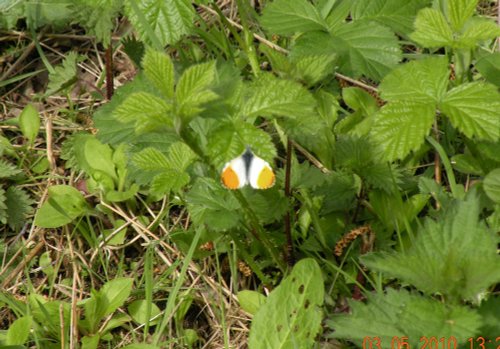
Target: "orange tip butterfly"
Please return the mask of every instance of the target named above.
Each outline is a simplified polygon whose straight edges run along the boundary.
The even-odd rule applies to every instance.
[[[248,147],[243,154],[225,164],[221,174],[221,180],[224,186],[229,189],[238,189],[248,184],[255,189],[267,189],[273,186],[275,182],[275,175],[269,163],[257,156]]]

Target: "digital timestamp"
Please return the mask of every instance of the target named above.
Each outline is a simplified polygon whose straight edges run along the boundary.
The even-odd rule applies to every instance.
[[[367,336],[363,338],[362,348],[365,349],[458,349],[458,341],[454,336],[446,337],[433,337],[435,336],[428,337],[424,336],[420,337],[418,346],[410,344],[409,337],[405,336],[394,336],[390,343],[382,342],[381,338],[376,336],[372,337]],[[500,336],[495,338],[495,340],[486,338],[480,336],[475,338],[471,337],[466,340],[469,344],[469,349],[487,349],[487,344],[490,349],[492,344],[498,344],[495,349],[500,349]]]

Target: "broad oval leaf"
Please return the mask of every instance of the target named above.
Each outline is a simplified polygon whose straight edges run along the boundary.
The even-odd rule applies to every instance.
[[[32,104],[28,104],[23,110],[19,117],[19,125],[22,132],[24,136],[28,139],[29,143],[33,143],[38,133],[40,126],[40,117],[38,112]]]
[[[311,258],[300,260],[295,266],[292,271],[269,296],[265,304],[261,306],[253,319],[248,344],[250,349],[300,348],[304,349],[311,348],[314,344],[314,339],[321,327],[322,314],[321,307],[323,303],[324,288],[321,269],[315,260]]]
[[[43,228],[54,228],[62,226],[69,223],[86,212],[87,208],[87,204],[83,196],[76,188],[66,185],[58,185],[48,188],[48,199],[39,209],[36,214],[34,224]]]
[[[131,292],[134,280],[131,278],[116,278],[104,284],[99,293],[106,301],[107,308],[103,312],[103,316],[113,313],[117,309],[124,304],[126,300],[129,296]]]
[[[148,301],[144,300],[136,300],[130,304],[127,308],[128,312],[131,316],[134,321],[140,325],[144,324],[148,321],[150,325],[156,325],[160,319],[158,318],[150,320],[158,316],[161,312],[160,308],[156,304],[152,303],[150,305],[150,310],[148,315]]]

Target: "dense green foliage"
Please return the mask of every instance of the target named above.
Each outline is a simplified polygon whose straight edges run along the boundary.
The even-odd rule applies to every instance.
[[[500,258],[497,252],[500,210],[500,55],[494,51],[500,27],[478,12],[478,0],[268,0],[255,10],[242,0],[235,1],[238,23],[232,20],[212,1],[163,0],[69,1],[11,2],[0,17],[0,26],[13,30],[21,19],[32,34],[49,26],[58,31],[73,22],[105,47],[113,46],[110,34],[119,15],[131,22],[137,37],[122,40],[124,50],[139,70],[134,79],[117,89],[112,99],[96,109],[92,116],[95,133],[75,132],[66,138],[60,154],[64,169],[85,180],[85,195],[71,184],[52,183],[32,222],[37,228],[58,230],[95,250],[124,245],[135,236],[125,229],[132,226],[145,242],[143,264],[124,263],[129,256],[123,248],[116,268],[98,251],[89,261],[102,264],[81,276],[93,281],[84,299],[72,305],[73,298],[47,300],[38,292],[27,292],[24,302],[1,292],[0,305],[10,309],[17,318],[0,337],[0,344],[52,348],[64,346],[61,332],[69,333],[70,316],[81,334],[81,348],[91,349],[118,342],[117,337],[132,323],[141,327],[141,336],[127,348],[201,347],[200,333],[182,327],[182,321],[197,298],[195,288],[184,289],[190,264],[212,258],[217,264],[216,278],[222,280],[219,256],[231,259],[231,290],[240,295],[242,307],[254,313],[248,348],[311,348],[333,339],[361,347],[367,337],[378,337],[386,349],[396,336],[415,346],[422,337],[455,338],[459,346],[479,336],[495,340],[500,323],[500,315],[490,310],[500,303],[495,291],[500,280]],[[27,182],[21,175],[25,166],[32,172],[37,154],[28,155],[40,129],[40,116],[29,104],[16,122],[26,140],[22,150],[14,150],[6,137],[0,138],[0,221],[17,233],[30,215],[31,198],[17,186]],[[220,173],[225,163],[240,155],[247,146],[276,169],[276,184],[268,190],[241,189],[232,191],[220,184]],[[49,84],[40,101],[55,93],[67,97],[76,80],[78,63],[86,58],[72,51],[54,68],[48,62]],[[263,303],[262,297],[241,288],[235,261],[241,261],[253,271],[252,290],[274,289]],[[164,246],[175,246],[175,258],[163,275],[153,275],[154,266],[164,264]],[[291,270],[286,263],[286,232],[291,234],[297,264]],[[37,262],[51,280],[58,278],[48,254]],[[187,217],[182,225],[174,223],[178,217]],[[171,338],[164,334],[169,325]]]

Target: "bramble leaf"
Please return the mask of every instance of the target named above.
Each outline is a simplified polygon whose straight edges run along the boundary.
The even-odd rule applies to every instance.
[[[142,60],[142,64],[146,77],[153,83],[154,87],[160,91],[165,98],[172,99],[174,94],[174,82],[175,84],[174,67],[172,61],[168,55],[164,53],[148,49],[145,54]]]
[[[154,35],[157,39],[161,47],[175,43],[184,35],[189,33],[193,27],[195,12],[189,0],[146,0],[138,2],[134,0],[125,0],[125,11],[128,18],[146,42],[151,43],[155,42]]]
[[[29,196],[24,190],[20,189],[15,186],[10,186],[6,191],[5,195],[5,199],[7,218],[7,223],[11,229],[16,230],[20,229],[25,224],[27,220],[27,216],[32,210],[31,206],[33,202]]]
[[[423,144],[425,137],[429,132],[435,119],[435,105],[415,102],[407,101],[400,101],[387,104],[376,114],[373,126],[370,134],[375,143],[381,146],[383,150],[383,157],[387,160],[401,159],[411,152],[416,150]]]
[[[362,258],[365,265],[370,268],[390,276],[399,278],[402,282],[411,284],[427,294],[439,293],[453,300],[466,299],[472,300],[493,284],[500,281],[500,257],[496,253],[497,238],[479,219],[479,204],[477,198],[473,192],[465,201],[457,201],[453,208],[442,213],[444,215],[438,220],[426,219],[425,224],[420,230],[412,246],[404,252],[394,252],[390,254],[371,254]]]
[[[296,82],[277,78],[270,74],[266,73],[262,73],[256,80],[252,82],[246,92],[247,96],[243,101],[244,104],[240,113],[245,117],[268,116],[266,117],[278,116],[297,117],[306,116],[312,113],[316,103],[309,91]]]
[[[454,31],[460,31],[464,25],[465,22],[473,15],[477,5],[478,0],[455,0],[451,1],[446,1],[447,11],[447,15],[450,23]]]
[[[403,65],[395,69],[385,77],[379,87],[382,98],[390,102],[395,101],[410,100],[415,102],[428,103],[438,102],[446,92],[450,73],[447,60],[443,57],[433,57],[425,59],[411,62]]]
[[[366,20],[358,20],[360,21],[351,22],[338,27],[332,35],[332,42],[339,57],[338,61],[341,71],[349,75],[356,76],[365,75],[376,80],[380,80],[395,67],[401,59],[402,55],[397,38],[391,30],[377,23]]]
[[[319,30],[327,31],[328,27],[325,21],[314,6],[309,2],[305,0],[296,0],[292,1],[286,0],[277,0],[267,5],[260,20],[262,26],[271,32],[282,35],[291,35],[297,32],[303,32]]]
[[[443,14],[438,10],[430,8],[420,10],[415,21],[415,31],[410,36],[411,39],[423,47],[436,47],[451,46],[453,43],[453,32]]]
[[[442,111],[450,120],[452,124],[469,138],[476,137],[480,139],[491,140],[498,140],[500,136],[500,95],[495,86],[486,83],[478,82],[473,82],[460,85],[447,93],[439,106]]]

